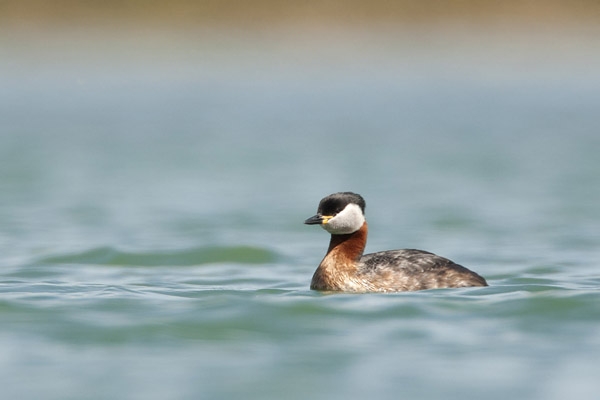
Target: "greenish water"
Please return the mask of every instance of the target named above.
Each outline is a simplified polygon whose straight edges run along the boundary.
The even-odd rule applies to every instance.
[[[600,64],[597,35],[582,43],[533,40],[514,48],[506,43],[426,41],[415,35],[347,43],[339,38],[305,43],[263,37],[253,43],[224,36],[186,41],[177,50],[162,43],[69,38],[24,46],[3,39],[0,75],[0,382],[6,399],[176,399],[433,398],[540,399],[590,398],[599,392],[600,322]],[[303,225],[324,195],[341,190],[354,190],[366,197],[370,234],[367,251],[418,247],[449,257],[485,276],[491,287],[378,295],[326,295],[308,290],[311,275],[325,252],[328,238],[323,230]]]

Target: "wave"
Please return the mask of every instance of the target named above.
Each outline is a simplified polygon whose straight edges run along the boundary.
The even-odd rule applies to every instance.
[[[191,266],[204,264],[225,263],[260,264],[274,262],[277,258],[277,254],[267,249],[249,246],[212,246],[170,251],[146,252],[131,252],[119,250],[112,247],[102,247],[90,249],[83,252],[51,256],[39,260],[40,262],[50,264],[86,264],[132,266]]]

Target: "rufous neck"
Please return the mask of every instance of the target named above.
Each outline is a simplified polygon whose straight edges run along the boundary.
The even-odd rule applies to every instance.
[[[357,231],[350,234],[336,235],[332,234],[328,250],[328,254],[334,252],[339,258],[340,256],[358,261],[363,254],[366,244],[368,232],[368,226],[366,220],[361,228]]]

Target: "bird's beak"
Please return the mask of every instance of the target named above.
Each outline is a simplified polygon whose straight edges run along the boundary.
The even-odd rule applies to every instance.
[[[312,225],[320,224],[323,225],[328,223],[328,221],[333,217],[331,216],[323,216],[318,214],[311,217],[304,221],[305,224]]]

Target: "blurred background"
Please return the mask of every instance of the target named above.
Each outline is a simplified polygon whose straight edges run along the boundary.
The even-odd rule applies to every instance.
[[[483,202],[519,203],[518,194],[539,190],[561,176],[567,186],[550,189],[568,196],[579,194],[578,202],[590,201],[596,163],[588,160],[598,144],[597,115],[600,80],[600,4],[595,1],[397,1],[329,1],[285,2],[263,1],[43,1],[1,1],[0,6],[0,103],[3,200],[14,204],[44,206],[53,202],[75,211],[101,201],[100,209],[115,200],[115,224],[123,223],[120,212],[153,220],[176,210],[231,214],[223,205],[239,211],[300,218],[305,204],[315,204],[320,197],[337,190],[375,191],[378,204],[369,211],[375,214],[411,201],[419,203],[453,197],[454,207],[476,207]],[[518,223],[516,207],[486,208],[488,213],[504,218],[511,214]],[[541,205],[536,199],[531,207],[543,209],[551,199],[545,195]],[[141,234],[139,227],[131,227],[130,240]],[[532,210],[523,207],[520,212],[533,218]]]
[[[0,349],[0,384],[12,398],[335,398],[358,396],[440,398],[464,397],[554,399],[598,393],[598,268],[600,241],[600,1],[460,1],[153,1],[0,0]],[[308,290],[310,279],[326,248],[327,234],[302,224],[325,194],[343,190],[357,191],[366,197],[370,233],[367,251],[412,247],[433,251],[468,266],[489,279],[490,289],[383,296],[323,296]]]

